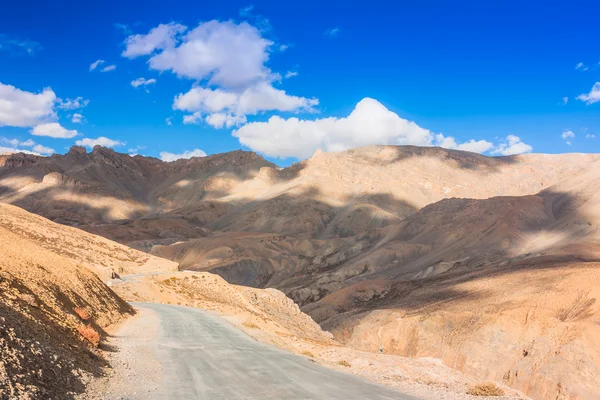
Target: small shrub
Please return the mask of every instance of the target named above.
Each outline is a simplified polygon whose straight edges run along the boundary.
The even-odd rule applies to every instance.
[[[87,321],[91,318],[89,314],[84,308],[80,307],[75,307],[73,310],[78,317],[83,321]]]
[[[338,364],[342,366],[350,368],[351,366],[351,364],[345,360],[342,360],[338,361]]]
[[[309,351],[304,351],[303,350],[302,355],[308,356],[306,357],[314,358],[314,355]]]
[[[96,347],[98,347],[100,343],[100,335],[89,323],[88,325],[80,324],[77,329],[78,331],[82,336],[84,338],[89,342]]]
[[[467,394],[475,396],[502,396],[506,393],[494,383],[484,383],[472,386],[467,390]]]

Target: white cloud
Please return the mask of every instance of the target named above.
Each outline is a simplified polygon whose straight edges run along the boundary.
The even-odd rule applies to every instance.
[[[76,113],[72,115],[71,123],[82,123],[83,119],[83,118],[82,114]]]
[[[166,124],[170,126],[172,125],[172,117],[169,117],[165,119]]]
[[[585,138],[588,139],[594,139],[596,137],[595,134],[586,134]]]
[[[142,77],[141,77],[131,81],[131,85],[135,88],[139,87],[140,86],[145,86],[156,83],[156,79],[152,78],[150,79],[146,79]]]
[[[17,139],[9,139],[4,137],[0,137],[0,143],[7,144],[11,146],[12,147],[24,146],[25,147],[31,147],[35,145],[35,143],[33,140],[29,139],[23,142],[22,142]]]
[[[600,101],[600,82],[596,82],[589,93],[587,94],[582,94],[577,97],[578,99],[583,101],[587,103],[589,105]]]
[[[151,54],[158,50],[169,48],[173,48],[176,44],[176,37],[187,30],[187,27],[174,23],[170,23],[168,24],[162,24],[150,30],[149,33],[144,35],[140,34],[129,36],[125,41],[126,48],[122,53],[122,57],[133,58]]]
[[[73,138],[79,133],[75,130],[68,130],[63,127],[58,123],[54,122],[46,123],[35,126],[31,131],[31,134],[35,136],[43,136],[55,138]]]
[[[224,128],[230,128],[234,126],[238,126],[247,122],[246,116],[242,115],[238,115],[222,113],[214,113],[206,116],[205,120],[207,124],[217,129]],[[185,116],[184,121],[185,123]]]
[[[56,100],[56,95],[50,88],[46,88],[40,93],[34,93],[20,90],[13,86],[0,83],[0,126],[28,127],[57,118],[54,109],[54,104]]]
[[[108,72],[112,71],[116,69],[116,65],[109,65],[107,66],[102,69],[101,68],[101,72]]]
[[[189,123],[199,122],[203,112],[209,117],[215,113],[231,115],[230,121],[237,121],[236,124],[244,123],[247,115],[253,115],[260,112],[273,110],[291,112],[315,112],[314,107],[319,103],[317,99],[310,99],[302,97],[288,95],[284,90],[277,89],[267,83],[262,83],[247,89],[240,93],[231,92],[220,89],[210,89],[197,87],[184,94],[180,94],[174,98],[173,109],[195,113],[184,118],[184,122]],[[214,121],[222,118],[222,115],[206,119]]]
[[[86,138],[76,141],[76,145],[81,146],[92,148],[97,145],[105,147],[114,147],[118,146],[125,145],[125,143],[120,141],[111,139],[106,137],[99,137],[95,139],[90,138]]]
[[[358,103],[350,115],[344,118],[323,118],[311,120],[303,120],[296,118],[284,119],[278,116],[273,116],[266,122],[256,122],[247,124],[231,133],[239,139],[240,143],[252,149],[274,157],[290,157],[305,158],[310,156],[319,148],[325,151],[339,151],[371,144],[416,145],[426,146],[439,145],[446,147],[471,151],[485,151],[491,149],[491,144],[486,141],[471,141],[459,144],[451,137],[445,137],[441,134],[436,135],[412,122],[401,118],[374,99],[366,98]]]
[[[492,152],[492,154],[497,154],[506,156],[518,154],[531,152],[533,149],[533,147],[521,141],[520,137],[513,135],[509,135],[506,137],[506,141],[497,146]]]
[[[171,153],[167,152],[160,152],[160,158],[162,161],[169,162],[175,161],[179,159],[189,159],[193,157],[205,157],[207,154],[203,151],[199,149],[192,150],[185,151],[180,154]]]
[[[324,34],[325,36],[334,37],[338,36],[340,32],[340,28],[339,27],[335,27],[327,30],[326,30]]]
[[[435,142],[438,146],[450,149],[460,150],[479,153],[483,153],[488,151],[494,148],[493,143],[483,140],[476,141],[472,139],[459,145],[453,137],[445,137],[441,134],[435,134]]]
[[[28,150],[15,148],[11,147],[4,147],[0,146],[0,155],[12,154],[16,153],[20,153],[36,155],[42,155]]]
[[[12,147],[6,147],[0,146],[0,154],[4,154],[21,153],[37,155],[50,154],[54,153],[54,149],[37,144],[33,140],[29,139],[23,142],[22,142],[17,139],[8,139],[0,136],[0,143],[4,143],[9,145]],[[29,147],[33,149],[27,150],[18,147]]]
[[[571,138],[575,138],[575,134],[570,130],[563,132],[561,135],[562,138],[565,139]]]
[[[285,77],[286,79],[289,78],[293,77],[298,76],[298,72],[296,71],[288,71],[287,73],[286,71]]]
[[[587,71],[588,69],[589,68],[582,63],[584,62],[579,62],[576,66],[575,68],[576,70]]]
[[[569,98],[570,97],[563,97],[562,100],[562,104],[564,105],[568,104]]]
[[[29,147],[31,147],[35,145],[35,142],[31,139],[29,139],[23,142],[20,142],[19,145]]]
[[[81,97],[78,97],[74,99],[58,99],[57,103],[57,107],[61,109],[70,110],[72,110],[86,107],[89,103],[89,100],[85,100]]]
[[[201,23],[185,35],[177,47],[172,41],[159,48],[161,51],[151,57],[149,61],[150,68],[161,71],[169,70],[181,77],[200,80],[207,79],[209,85],[216,85],[230,89],[236,89],[245,88],[257,82],[271,80],[271,71],[264,65],[269,57],[268,51],[273,42],[263,38],[259,30],[246,22],[236,24],[231,21],[210,21]]]
[[[281,44],[279,47],[279,51],[282,52],[286,51],[290,46],[286,44]]]
[[[274,43],[262,36],[262,31],[246,22],[220,21],[201,22],[195,29],[188,30],[185,26],[171,23],[157,26],[144,35],[132,35],[125,40],[126,48],[122,55],[129,58],[141,56],[149,56],[149,68],[160,71],[171,71],[179,77],[192,79],[203,84],[175,97],[172,109],[190,112],[184,118],[184,123],[196,123],[205,122],[213,126],[232,126],[246,122],[246,115],[253,115],[264,111],[313,112],[319,100],[289,95],[283,90],[273,87],[273,83],[281,80],[281,74],[272,72],[266,65]],[[251,14],[252,8],[246,7],[243,12]],[[288,77],[295,73],[290,72]]]
[[[99,59],[91,64],[89,68],[89,71],[93,71],[94,70],[100,65],[106,62],[104,61],[106,60]]]
[[[34,146],[33,146],[32,150],[37,153],[42,154],[51,154],[55,153],[55,150],[51,148],[43,146],[43,145],[38,144]]]

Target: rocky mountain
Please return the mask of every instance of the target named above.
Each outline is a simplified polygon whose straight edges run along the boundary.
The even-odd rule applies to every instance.
[[[98,146],[89,154],[80,148],[47,158],[19,154],[0,157],[0,201],[15,204],[61,223],[72,225],[180,264],[180,270],[212,271],[234,284],[281,289],[336,338],[360,349],[408,356],[441,358],[448,365],[478,378],[500,380],[537,398],[593,398],[600,370],[600,357],[593,342],[598,325],[597,292],[600,210],[599,155],[579,154],[490,157],[461,151],[407,146],[371,146],[338,153],[318,152],[308,160],[281,169],[253,153],[241,151],[167,163],[152,158],[127,156]]]

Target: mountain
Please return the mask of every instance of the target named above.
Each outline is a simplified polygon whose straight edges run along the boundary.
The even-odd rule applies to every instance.
[[[283,291],[336,338],[356,348],[408,356],[441,358],[446,364],[478,378],[500,380],[536,398],[593,398],[597,380],[585,376],[600,376],[600,357],[593,342],[597,328],[598,239],[600,155],[578,154],[489,157],[463,151],[407,146],[372,146],[336,153],[317,152],[309,159],[282,170],[254,153],[240,151],[167,163],[152,158],[127,156],[98,146],[90,153],[74,147],[66,155],[46,158],[20,154],[0,157],[0,200],[178,263],[180,269],[215,272],[230,283],[261,288],[272,287]]]

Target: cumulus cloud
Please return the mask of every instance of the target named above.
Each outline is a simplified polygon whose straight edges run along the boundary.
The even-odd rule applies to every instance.
[[[208,85],[217,85],[230,89],[234,89],[247,87],[253,83],[270,79],[271,71],[263,65],[269,58],[268,48],[274,43],[263,38],[259,30],[245,22],[237,24],[231,21],[222,22],[213,20],[208,22],[201,23],[195,28],[186,33],[178,47],[174,45],[174,41],[168,41],[160,47],[152,46],[152,51],[158,49],[162,50],[149,59],[150,68],[161,71],[169,70],[181,77],[200,80],[208,79]],[[179,32],[184,28],[178,26]]]
[[[55,153],[55,150],[51,148],[38,144],[37,144],[32,148],[33,152],[38,153],[43,155],[47,155]]]
[[[0,126],[27,127],[33,126],[42,122],[55,119],[56,115],[54,109],[54,105],[57,99],[55,93],[49,88],[45,88],[41,93],[34,93],[20,90],[13,86],[0,83]]]
[[[101,136],[95,139],[90,138],[86,138],[76,141],[76,145],[80,146],[84,146],[90,148],[92,148],[97,145],[105,147],[114,147],[118,146],[125,145],[125,143],[120,141]]]
[[[33,140],[29,139],[25,141],[20,141],[17,139],[9,139],[4,137],[0,137],[0,144],[5,144],[11,146],[11,147],[0,146],[0,154],[4,154],[21,153],[39,155],[48,155],[54,153],[54,149],[37,144]],[[24,149],[21,147],[27,147],[32,149],[30,150]]]
[[[466,142],[459,144],[456,142],[455,138],[451,137],[445,137],[441,134],[437,134],[435,137],[435,145],[446,148],[451,149],[466,151],[479,153],[483,153],[488,151],[494,148],[493,143],[485,140],[480,140],[476,141],[472,139]]]
[[[485,140],[477,141],[472,140],[459,144],[453,137],[445,137],[441,134],[434,134],[411,121],[401,118],[374,99],[366,98],[359,102],[348,117],[340,118],[335,117],[306,120],[295,118],[284,119],[278,116],[273,116],[266,122],[255,122],[244,125],[232,133],[244,145],[256,151],[275,157],[288,157],[305,158],[310,156],[319,148],[325,151],[341,151],[356,147],[373,144],[412,145],[431,146],[435,145],[470,151],[488,151],[494,146]]]
[[[108,72],[112,71],[116,69],[116,65],[109,65],[101,69],[101,72]]]
[[[262,83],[247,89],[240,93],[230,92],[221,89],[193,88],[188,92],[175,97],[173,109],[195,113],[184,118],[184,122],[191,123],[200,121],[203,113],[207,114],[206,121],[222,119],[224,114],[232,116],[229,120],[239,123],[245,123],[245,115],[253,115],[263,111],[272,110],[292,112],[302,111],[307,112],[315,112],[314,107],[319,103],[317,99],[310,99],[302,97],[288,95],[284,90],[278,89],[266,83]],[[211,118],[213,113],[222,114]]]
[[[286,71],[285,77],[286,79],[289,78],[293,77],[298,76],[298,72],[296,71],[288,71],[287,73]]]
[[[594,139],[596,137],[595,134],[586,134],[585,138],[588,139]]]
[[[160,158],[162,161],[169,162],[175,161],[181,159],[189,159],[193,157],[205,157],[207,154],[203,151],[199,149],[192,150],[187,150],[182,153],[178,154],[167,152],[160,152]]]
[[[513,135],[508,135],[505,141],[497,146],[492,152],[492,154],[504,155],[505,156],[518,154],[531,152],[533,149],[533,147],[521,141],[520,137]]]
[[[166,124],[170,126],[172,125],[172,117],[167,117],[165,120]]]
[[[600,82],[596,82],[589,93],[585,94],[585,93],[580,95],[577,97],[579,100],[583,101],[589,105],[600,101]]]
[[[575,134],[570,130],[566,131],[561,134],[562,139],[566,139],[575,138]]]
[[[213,113],[206,116],[205,120],[207,124],[217,129],[224,128],[229,128],[243,124],[247,122],[247,118],[243,115],[239,115],[222,113]],[[184,120],[185,123],[185,117]]]
[[[94,70],[100,65],[106,62],[104,61],[106,60],[99,59],[91,64],[89,68],[89,71],[93,71]]]
[[[562,104],[564,105],[568,104],[569,100],[569,97],[563,97],[562,100]]]
[[[66,129],[59,124],[60,123],[53,122],[49,123],[44,123],[36,126],[31,130],[31,134],[35,136],[42,136],[56,138],[72,138],[78,135],[78,132],[75,130],[70,130]]]
[[[156,83],[156,79],[152,78],[150,79],[146,79],[142,77],[141,77],[131,81],[131,85],[135,88],[139,87],[140,86],[145,86]]]
[[[16,148],[12,147],[8,147],[0,146],[0,155],[12,154],[16,153],[20,153],[36,155],[42,155],[34,152],[29,150]]]
[[[125,40],[125,49],[121,55],[128,58],[148,56],[148,64],[150,69],[161,71],[170,71],[182,78],[192,79],[203,84],[175,97],[173,109],[189,112],[184,118],[184,123],[197,123],[204,122],[217,127],[235,126],[246,121],[246,116],[265,111],[312,112],[319,100],[289,95],[283,90],[274,87],[272,83],[281,81],[281,75],[273,72],[266,65],[274,43],[262,36],[261,30],[247,22],[219,21],[214,20],[202,23],[190,30],[185,26],[173,23],[160,25],[152,29],[146,34],[132,35]],[[245,12],[250,13],[252,9],[248,8]]]
[[[72,110],[86,107],[89,103],[89,100],[85,99],[85,101],[82,97],[78,97],[74,99],[58,99],[57,103],[57,107],[61,109],[70,110]]]
[[[35,145],[35,143],[33,140],[29,139],[25,141],[21,141],[18,139],[9,139],[5,137],[0,137],[0,144],[4,144],[9,145],[12,147],[24,146],[25,147],[31,147]]]
[[[122,57],[133,58],[145,55],[149,55],[160,49],[173,48],[176,44],[176,37],[187,30],[186,26],[174,23],[167,24],[162,24],[150,30],[148,34],[138,34],[129,36],[125,41],[126,48],[122,53]]]
[[[83,115],[78,113],[76,113],[72,115],[71,120],[72,123],[82,123],[83,121]]]

